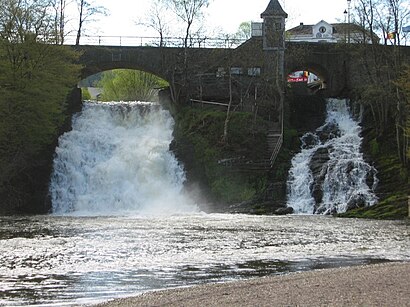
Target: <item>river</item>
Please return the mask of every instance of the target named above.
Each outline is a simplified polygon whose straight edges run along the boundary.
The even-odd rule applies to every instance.
[[[402,221],[381,221],[346,219],[310,215],[281,217],[198,213],[189,215],[94,217],[56,216],[0,217],[0,305],[12,306],[27,305],[56,306],[95,303],[118,297],[128,296],[152,290],[192,285],[201,283],[230,281],[245,278],[339,266],[363,264],[382,261],[410,260],[410,224]]]

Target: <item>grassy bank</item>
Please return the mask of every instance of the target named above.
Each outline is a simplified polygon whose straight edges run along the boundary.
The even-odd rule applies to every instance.
[[[199,185],[209,201],[216,203],[231,204],[248,200],[265,189],[267,175],[260,172],[247,172],[240,168],[243,163],[265,159],[267,151],[266,133],[268,123],[250,113],[240,112],[232,113],[228,127],[228,136],[225,140],[223,136],[226,111],[222,110],[182,107],[175,116],[176,123],[174,133],[175,139],[172,148],[179,160],[183,162],[187,174],[189,185]]]

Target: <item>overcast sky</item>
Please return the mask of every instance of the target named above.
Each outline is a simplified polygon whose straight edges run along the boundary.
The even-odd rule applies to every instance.
[[[99,22],[88,26],[90,34],[121,36],[131,35],[136,36],[146,36],[147,32],[135,25],[135,21],[141,18],[143,19],[149,9],[151,2],[157,0],[99,0],[95,2],[102,5],[109,9],[109,16],[105,17],[101,17]],[[267,7],[269,0],[213,0],[206,12],[206,25],[209,30],[219,29],[226,33],[235,33],[242,21],[260,21],[260,15]],[[340,22],[344,20],[344,10],[347,9],[347,0],[280,0],[283,7],[289,16],[287,23],[287,29],[295,26],[302,22],[306,24],[314,24],[323,19],[329,23]]]

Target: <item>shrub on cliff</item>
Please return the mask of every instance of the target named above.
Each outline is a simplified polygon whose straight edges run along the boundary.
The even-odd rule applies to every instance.
[[[266,182],[266,175],[262,173],[241,172],[235,167],[235,162],[240,161],[260,160],[266,157],[266,140],[267,122],[260,119],[255,119],[253,114],[237,112],[232,113],[229,126],[229,138],[227,142],[223,141],[224,123],[227,112],[210,109],[198,109],[185,107],[177,114],[175,134],[177,154],[181,160],[185,162],[185,166],[188,173],[188,178],[194,178],[193,180],[202,180],[202,184],[206,185],[208,191],[213,195],[207,195],[216,202],[231,203],[239,202],[250,199],[257,193],[262,191]],[[232,166],[228,166],[222,161],[232,161]],[[182,148],[186,148],[185,152]]]
[[[64,121],[65,101],[68,92],[75,86],[79,73],[80,66],[73,64],[78,59],[78,54],[66,46],[57,45],[53,40],[54,28],[49,24],[51,16],[47,14],[47,3],[39,1],[29,1],[22,3],[3,1],[2,10],[0,17],[0,154],[0,212],[9,211],[13,212],[18,207],[24,206],[30,197],[30,184],[39,180],[38,175],[32,172],[39,164],[44,163],[44,158],[41,154],[56,138],[59,128]]]

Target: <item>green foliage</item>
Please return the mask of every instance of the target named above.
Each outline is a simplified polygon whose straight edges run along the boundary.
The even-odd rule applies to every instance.
[[[0,211],[15,209],[31,198],[30,193],[37,193],[36,187],[41,187],[39,172],[44,171],[50,158],[43,155],[55,141],[59,130],[65,119],[65,100],[68,93],[75,86],[79,73],[80,67],[74,64],[78,59],[79,55],[67,46],[58,46],[59,41],[56,31],[58,21],[53,11],[52,2],[45,0],[7,1],[0,1],[0,144]]]
[[[405,117],[405,134],[406,142],[404,142],[406,147],[405,149],[409,162],[410,160],[410,65],[407,65],[403,72],[402,76],[398,79],[397,84],[401,92],[402,92],[403,98],[405,101],[404,111]]]
[[[284,144],[289,148],[291,148],[298,145],[298,132],[296,129],[289,129],[285,128],[284,131]],[[295,144],[296,142],[297,144]]]
[[[193,159],[194,163],[192,167],[197,173],[201,173],[205,179],[205,183],[209,188],[214,199],[226,203],[233,203],[248,200],[263,190],[266,184],[266,175],[238,172],[234,167],[230,168],[217,163],[225,159],[261,159],[263,154],[266,150],[266,139],[267,123],[261,120],[254,121],[252,114],[236,112],[231,114],[231,118],[229,126],[229,139],[228,143],[222,142],[226,113],[221,111],[186,108],[179,111],[177,116],[175,134],[177,142],[181,140],[188,141],[192,146]]]
[[[2,39],[0,43],[0,65],[2,73],[0,79],[0,194],[10,188],[10,182],[17,176],[27,175],[27,170],[36,165],[37,160],[34,158],[55,140],[59,129],[64,120],[65,102],[66,95],[75,85],[79,71],[79,66],[72,64],[79,56],[67,46],[48,45],[29,40],[19,43],[13,43]],[[19,198],[18,190],[14,198]],[[14,194],[7,192],[8,197]]]
[[[239,27],[235,35],[235,38],[240,39],[249,39],[251,36],[251,22],[242,22]]]
[[[234,176],[222,176],[216,179],[212,182],[211,189],[217,199],[225,203],[232,203],[244,201],[251,199],[255,195],[256,191],[254,187],[250,184],[244,181],[244,179],[239,176]]]
[[[91,100],[91,95],[88,89],[89,88],[81,88],[82,98],[83,101],[87,100]]]
[[[104,72],[101,80],[97,85],[103,89],[102,100],[107,101],[156,101],[157,99],[158,88],[164,87],[168,85],[168,83],[152,74],[141,71],[123,69],[120,69]]]
[[[339,215],[340,217],[357,218],[382,219],[403,219],[408,216],[408,212],[407,195],[399,194],[394,194],[383,201],[371,207],[367,208],[361,208],[355,209]]]
[[[379,143],[378,145],[377,139],[372,139],[370,142],[370,150],[372,155],[374,156],[378,154],[380,150],[379,147]]]

